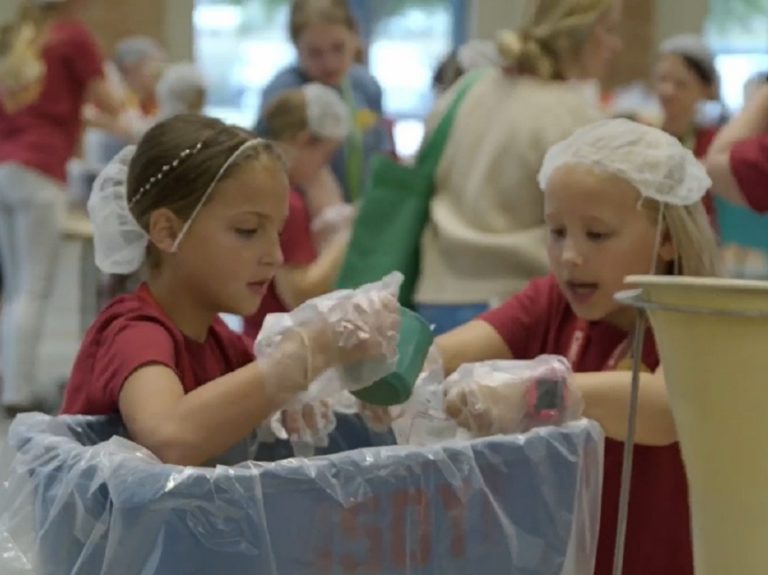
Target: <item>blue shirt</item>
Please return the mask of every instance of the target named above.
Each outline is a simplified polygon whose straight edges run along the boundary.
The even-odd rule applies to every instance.
[[[361,111],[368,110],[378,115],[378,120],[374,126],[363,131],[363,182],[367,181],[368,172],[372,157],[378,153],[390,153],[393,148],[388,131],[383,120],[382,90],[378,82],[363,65],[355,64],[350,70],[347,77],[356,108]],[[264,89],[259,116],[261,119],[264,110],[276,97],[286,91],[298,88],[311,81],[300,69],[298,65],[293,65],[279,72]],[[347,183],[346,152],[346,143],[333,158],[331,167],[343,188],[348,201],[350,197]],[[265,133],[260,119],[255,130],[261,134]]]

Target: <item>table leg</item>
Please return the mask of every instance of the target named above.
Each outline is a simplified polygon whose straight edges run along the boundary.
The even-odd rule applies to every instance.
[[[82,240],[81,245],[80,278],[80,325],[82,336],[86,333],[91,324],[95,319],[98,313],[99,271],[95,264],[93,240]]]

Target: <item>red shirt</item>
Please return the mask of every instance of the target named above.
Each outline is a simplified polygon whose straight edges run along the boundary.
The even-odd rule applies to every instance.
[[[13,114],[8,114],[0,102],[0,163],[15,162],[37,170],[59,181],[66,182],[66,164],[75,153],[81,132],[81,110],[85,102],[86,90],[90,82],[103,76],[103,59],[95,40],[83,24],[74,20],[53,24],[43,54],[47,70],[41,95],[35,103]]]
[[[306,266],[315,261],[317,255],[312,236],[310,215],[303,197],[298,191],[292,189],[289,198],[289,215],[281,235],[281,248],[284,259],[284,265],[297,267]],[[267,314],[282,313],[289,311],[278,295],[273,281],[263,298],[260,308],[255,314],[245,319],[244,332],[247,338],[255,339],[260,331]]]
[[[764,213],[768,212],[768,133],[738,143],[732,147],[730,155],[731,170],[737,182],[742,193],[750,207],[757,212]]]
[[[706,156],[718,130],[711,128],[701,128],[696,131],[696,136],[694,144],[693,152],[696,158],[703,160]],[[702,201],[707,213],[710,217],[711,221],[715,224],[715,204],[711,192],[707,192]]]
[[[187,338],[164,313],[152,296],[146,285],[142,284],[135,293],[117,298],[102,311],[86,335],[76,360],[66,391],[62,414],[103,415],[119,413],[118,398],[125,382],[137,369],[150,364],[165,365],[177,373],[186,394],[211,381],[244,366],[254,360],[253,355],[243,339],[231,330],[217,317],[203,343]]]
[[[676,444],[668,447],[636,446],[634,457],[624,575],[693,575],[693,562],[689,517],[687,483],[679,448]],[[532,281],[525,290],[498,308],[480,317],[496,329],[507,344],[513,356],[518,359],[531,359],[543,354],[554,354],[567,356],[579,321],[552,276]],[[599,545],[595,575],[611,575],[616,534],[621,473],[623,462],[623,443],[606,439],[605,462]],[[605,322],[589,323],[586,343],[580,357],[573,366],[575,372],[604,371],[614,353],[627,339],[627,333]],[[652,336],[647,338],[643,356],[644,367],[654,372],[660,364]]]

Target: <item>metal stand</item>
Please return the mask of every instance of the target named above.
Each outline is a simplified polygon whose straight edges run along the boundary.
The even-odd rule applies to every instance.
[[[622,575],[628,517],[628,512],[635,437],[640,375],[645,331],[647,324],[645,311],[663,311],[699,315],[748,318],[768,318],[768,312],[715,310],[693,306],[672,306],[651,302],[645,298],[643,290],[636,289],[617,293],[615,298],[619,303],[638,309],[638,316],[635,328],[633,351],[631,396],[627,435],[625,446],[621,484],[619,513],[613,575]]]
[[[639,393],[640,374],[647,322],[644,314],[641,312],[637,314],[633,343],[632,374],[631,392],[628,421],[627,436],[624,447],[618,520],[613,575],[622,575],[625,551],[626,535],[628,520],[629,502],[633,464],[633,455],[636,432],[636,424]]]

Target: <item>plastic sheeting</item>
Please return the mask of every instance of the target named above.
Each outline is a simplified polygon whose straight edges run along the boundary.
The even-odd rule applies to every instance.
[[[399,446],[364,449],[309,459],[291,459],[274,463],[246,463],[235,467],[187,468],[159,464],[147,451],[121,437],[122,428],[115,418],[59,417],[30,414],[19,416],[11,425],[0,494],[0,573],[9,574],[196,575],[208,574],[243,575],[439,574],[592,575],[596,549],[602,476],[603,436],[598,424],[583,420],[558,428],[540,428],[526,435],[506,436],[420,448]]]

